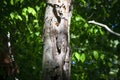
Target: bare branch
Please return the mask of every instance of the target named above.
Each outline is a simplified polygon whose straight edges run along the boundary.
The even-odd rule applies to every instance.
[[[95,21],[93,19],[92,21],[88,21],[88,23],[90,23],[98,25],[105,28],[105,29],[111,33],[120,37],[120,34],[113,31],[106,25]]]

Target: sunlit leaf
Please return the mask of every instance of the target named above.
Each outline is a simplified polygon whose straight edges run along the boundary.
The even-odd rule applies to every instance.
[[[87,5],[85,0],[80,0],[83,2],[84,6],[86,6]]]
[[[75,55],[74,57],[72,54],[72,61],[76,61]]]
[[[25,7],[22,11],[22,15],[26,16],[27,7],[26,9]]]
[[[84,27],[86,27],[87,29],[88,26],[87,22],[86,24],[85,22]]]
[[[76,16],[75,20],[78,21],[80,20],[80,16]]]
[[[114,42],[114,48],[116,48],[119,43],[119,41],[118,40],[114,40],[113,44]]]
[[[79,53],[77,52],[74,53],[74,54],[77,60],[79,61],[81,57]]]
[[[94,50],[93,55],[96,60],[99,58],[99,55],[97,51],[95,51]]]
[[[111,75],[116,75],[118,73],[119,69],[120,68],[111,68],[110,72],[108,73]]]
[[[28,12],[32,14],[34,16],[36,16],[36,10],[35,12],[34,8],[28,7]]]
[[[35,32],[36,36],[40,36],[40,32],[36,32],[36,34]]]
[[[104,54],[101,54],[100,57],[102,60],[106,57],[105,56]]]
[[[20,0],[20,3],[23,3],[24,1],[25,0]]]
[[[18,19],[22,21],[22,17],[20,15],[16,15],[16,19]]]
[[[98,31],[98,29],[94,29],[94,30],[95,35]]]
[[[76,21],[81,21],[85,22],[85,19],[83,18],[81,17],[83,16],[77,15],[75,18]]]
[[[101,35],[104,35],[104,31],[103,33],[102,29],[99,29]]]
[[[39,21],[37,20],[33,20],[33,22],[37,23]]]
[[[37,6],[35,7],[38,12],[40,9],[40,8],[41,7]]]
[[[10,0],[11,5],[15,5],[14,4],[13,0]]]
[[[85,61],[86,57],[84,53],[82,53],[80,57],[81,62],[83,63]]]
[[[22,17],[17,13],[15,12],[14,12],[10,13],[11,20],[12,19],[18,19],[22,21]]]
[[[14,13],[10,13],[10,17],[13,19],[15,15]]]
[[[90,30],[90,31],[92,34],[94,30],[93,29],[92,27]]]

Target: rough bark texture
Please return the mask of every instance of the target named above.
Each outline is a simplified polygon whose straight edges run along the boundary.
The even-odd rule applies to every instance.
[[[69,43],[70,43],[70,38],[69,34],[70,22],[72,14],[73,4],[72,0],[47,0],[47,5],[45,15],[44,32],[43,39],[44,43],[43,66],[43,80],[70,80],[71,63],[71,51]]]

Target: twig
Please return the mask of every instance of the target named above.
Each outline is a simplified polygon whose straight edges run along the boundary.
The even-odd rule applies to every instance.
[[[88,21],[88,23],[90,23],[98,25],[105,28],[105,29],[111,33],[120,37],[120,34],[113,31],[106,25],[98,22],[95,22],[93,19],[92,21]]]

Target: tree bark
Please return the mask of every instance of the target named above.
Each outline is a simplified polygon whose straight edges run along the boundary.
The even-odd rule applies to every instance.
[[[9,80],[7,79],[11,80],[14,80],[15,79],[17,74],[19,73],[18,68],[18,67],[15,62],[14,58],[14,54],[13,56],[11,49],[10,37],[10,33],[6,34],[1,35],[0,39],[1,38],[2,47],[1,45],[0,56],[0,80]]]
[[[71,0],[47,0],[47,5],[45,15],[45,21],[43,31],[44,29],[43,34],[44,49],[43,54],[43,80],[70,80],[71,68],[71,57],[70,40],[69,31],[70,27],[70,23],[72,14],[73,6],[73,1]]]

